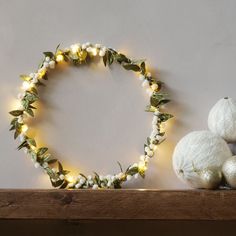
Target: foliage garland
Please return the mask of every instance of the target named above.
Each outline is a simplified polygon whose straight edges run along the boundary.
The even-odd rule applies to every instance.
[[[108,188],[120,188],[123,183],[139,176],[145,178],[145,172],[147,168],[149,160],[153,156],[158,144],[163,143],[165,133],[161,128],[162,123],[173,117],[171,114],[160,112],[161,106],[169,102],[168,95],[160,92],[163,85],[161,81],[155,79],[146,69],[146,65],[144,60],[134,60],[119,52],[111,48],[107,48],[99,44],[93,44],[89,43],[81,44],[77,43],[70,46],[70,48],[60,49],[58,44],[55,52],[44,52],[44,58],[37,71],[28,75],[19,75],[23,81],[22,88],[23,92],[17,95],[21,105],[16,109],[9,112],[14,117],[11,121],[11,126],[10,130],[14,130],[14,139],[19,138],[21,142],[17,150],[24,149],[34,163],[35,168],[41,167],[49,176],[53,187],[60,188],[74,189],[89,188],[95,189]],[[48,147],[38,147],[34,138],[27,135],[28,127],[25,120],[29,117],[34,117],[34,109],[37,109],[33,104],[39,100],[38,87],[46,85],[42,81],[47,80],[51,70],[61,63],[70,64],[77,66],[81,64],[88,63],[92,58],[97,56],[101,57],[105,66],[110,66],[115,62],[121,65],[125,69],[139,73],[139,78],[142,82],[142,86],[145,87],[150,97],[150,102],[145,111],[153,113],[152,127],[153,129],[144,146],[144,153],[140,157],[140,161],[131,165],[124,170],[119,162],[120,172],[117,174],[103,176],[96,173],[87,176],[81,173],[76,177],[69,176],[69,171],[64,169],[60,161],[52,156],[48,151]]]

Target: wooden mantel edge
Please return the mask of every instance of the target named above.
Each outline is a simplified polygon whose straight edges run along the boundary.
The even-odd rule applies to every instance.
[[[0,189],[0,219],[58,219],[81,220],[137,220],[141,219],[152,220],[236,220],[236,190],[218,190],[214,191],[200,190],[158,190],[152,189],[148,190],[140,189],[104,190],[67,190],[11,189]]]

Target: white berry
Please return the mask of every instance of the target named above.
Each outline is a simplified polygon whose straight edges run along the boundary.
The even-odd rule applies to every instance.
[[[146,87],[150,85],[149,84],[148,80],[145,79],[142,84],[142,87]]]
[[[40,164],[37,162],[34,164],[35,168],[39,168]]]
[[[52,69],[56,68],[55,67],[55,61],[50,61],[49,63],[49,67]]]
[[[98,189],[98,185],[96,184],[94,184],[92,188],[93,189]]]

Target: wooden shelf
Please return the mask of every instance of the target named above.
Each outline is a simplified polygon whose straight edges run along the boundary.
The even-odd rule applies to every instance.
[[[0,219],[55,219],[88,220],[136,220],[140,219],[159,220],[236,220],[236,190],[222,190],[216,191],[194,190],[173,190],[169,191],[157,190],[68,190],[18,190],[0,189]]]

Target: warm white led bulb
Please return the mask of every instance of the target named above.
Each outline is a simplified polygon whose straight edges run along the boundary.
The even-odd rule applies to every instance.
[[[27,132],[28,128],[28,126],[26,125],[22,125],[21,128],[22,133],[23,133]]]
[[[22,86],[23,90],[27,90],[31,88],[33,86],[30,82],[26,81],[25,80],[22,84]]]
[[[71,46],[71,52],[75,54],[76,53],[78,52],[79,48],[80,47],[76,44],[72,45]]]

